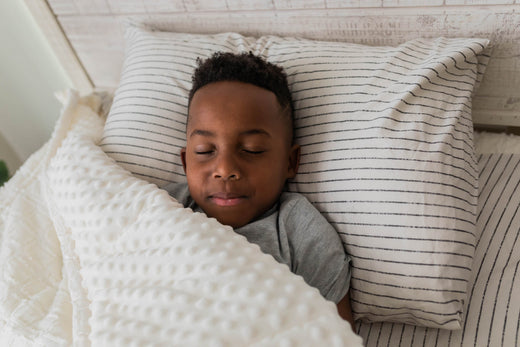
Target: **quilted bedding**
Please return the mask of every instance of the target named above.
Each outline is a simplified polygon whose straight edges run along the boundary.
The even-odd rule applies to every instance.
[[[106,156],[97,145],[103,126],[103,120],[74,93],[70,93],[50,141],[30,158],[11,180],[0,190],[0,345],[58,345],[97,346],[110,345],[255,346],[272,345],[289,346],[360,346],[361,338],[337,315],[335,305],[322,298],[318,292],[258,248],[216,221],[183,208],[164,191],[131,175]]]

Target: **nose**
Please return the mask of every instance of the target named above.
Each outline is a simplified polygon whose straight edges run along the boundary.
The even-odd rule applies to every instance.
[[[241,176],[238,164],[234,157],[229,154],[220,154],[216,160],[215,165],[213,176],[214,178],[226,180],[240,180]]]

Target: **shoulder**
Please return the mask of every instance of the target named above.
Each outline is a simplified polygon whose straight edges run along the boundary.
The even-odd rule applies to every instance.
[[[280,218],[288,225],[288,229],[301,229],[301,227],[312,230],[320,229],[325,228],[333,228],[326,219],[310,201],[304,196],[302,194],[289,192],[283,192],[280,198],[280,205],[279,210]]]
[[[319,213],[319,212],[309,201],[305,196],[299,193],[289,192],[283,192],[281,195],[279,200],[280,204],[279,210],[288,213],[300,213],[305,210],[306,212],[310,211],[314,212]]]
[[[348,289],[350,278],[350,258],[345,252],[341,238],[333,226],[303,195],[295,193],[283,193],[280,199],[279,223],[286,232],[291,251],[291,270],[297,274],[302,276],[308,284],[319,289],[321,294],[330,301],[338,302],[344,296]]]
[[[298,193],[283,193],[280,199],[280,204],[278,221],[280,226],[284,229],[290,242],[295,249],[301,249],[307,247],[314,247],[319,244],[325,247],[333,245],[342,245],[339,235],[336,230],[320,211],[304,196]]]

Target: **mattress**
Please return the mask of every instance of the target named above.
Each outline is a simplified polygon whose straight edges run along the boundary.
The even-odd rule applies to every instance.
[[[356,327],[357,333],[363,337],[365,346],[518,346],[520,341],[520,278],[519,274],[520,258],[519,238],[520,234],[520,163],[519,138],[515,136],[489,133],[476,134],[476,145],[479,166],[479,191],[477,225],[480,233],[476,248],[471,280],[469,284],[469,298],[465,305],[463,330],[445,330],[419,327],[410,325],[387,323],[358,323]]]

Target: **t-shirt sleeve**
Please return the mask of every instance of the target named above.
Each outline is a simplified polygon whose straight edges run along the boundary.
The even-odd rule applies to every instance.
[[[175,199],[185,207],[190,207],[191,199],[187,183],[171,183],[161,188],[165,190],[169,193],[169,195]]]
[[[162,188],[167,191],[170,196],[176,200],[185,207],[190,208],[194,210],[196,206],[195,203],[191,197],[190,192],[188,185],[185,181],[180,183],[172,183],[168,184]]]
[[[290,240],[291,266],[293,272],[303,277],[308,284],[317,288],[326,299],[337,303],[346,295],[349,288],[351,275],[350,266],[350,257],[346,254],[341,240],[337,232],[325,218],[304,196],[297,194],[290,195],[296,195],[281,201],[280,216]]]

